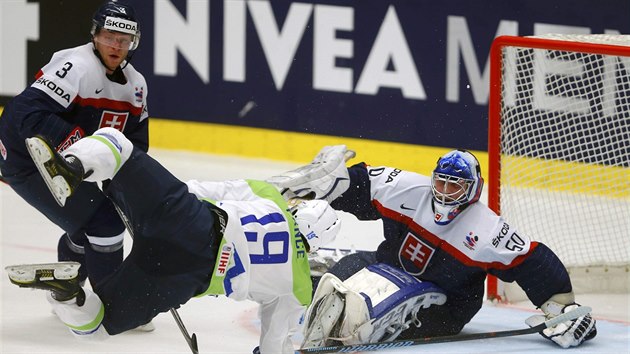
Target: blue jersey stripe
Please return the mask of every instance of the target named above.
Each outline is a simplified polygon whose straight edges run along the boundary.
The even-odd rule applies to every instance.
[[[259,219],[254,215],[249,215],[241,218],[241,224],[244,225],[251,223],[258,223],[264,225],[271,223],[277,223],[286,222],[285,216],[280,213],[272,213],[264,216]]]

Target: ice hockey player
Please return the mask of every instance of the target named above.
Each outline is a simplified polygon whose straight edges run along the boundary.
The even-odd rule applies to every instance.
[[[298,327],[300,319],[313,296],[307,252],[333,240],[340,229],[340,222],[335,211],[324,200],[300,201],[291,209],[275,187],[263,181],[241,180],[222,182],[181,182],[156,161],[135,146],[122,133],[112,128],[104,128],[77,142],[60,154],[42,139],[37,137],[27,139],[28,150],[56,199],[63,205],[72,200],[74,191],[89,182],[103,182],[103,191],[124,213],[134,238],[132,250],[117,271],[96,285],[94,291],[78,286],[76,263],[11,266],[6,268],[12,282],[22,287],[50,290],[52,295],[49,300],[57,314],[74,333],[83,337],[114,335],[146,323],[158,314],[180,306],[193,297],[204,295],[225,295],[236,300],[250,299],[260,304],[261,335],[258,349],[261,354],[291,353],[295,350],[290,337]]]
[[[62,209],[50,194],[25,148],[24,139],[37,135],[45,137],[57,150],[62,151],[82,137],[90,134],[102,127],[113,127],[123,132],[134,145],[144,151],[148,151],[148,133],[147,86],[144,78],[129,62],[140,41],[140,27],[134,10],[131,6],[118,2],[108,1],[98,8],[93,17],[92,41],[84,45],[56,52],[50,61],[37,74],[34,82],[6,105],[0,119],[0,168],[3,178],[18,195],[66,232],[58,240],[58,261],[77,261],[83,265],[80,270],[80,280],[84,281],[89,276],[92,286],[113,272],[122,262],[124,226],[112,204],[94,184],[85,184],[76,190],[74,197]]]
[[[440,157],[430,177],[390,167],[372,167],[362,163],[347,168],[343,157],[347,149],[344,145],[324,147],[311,164],[269,179],[274,184],[300,196],[310,194],[329,201],[333,208],[354,214],[360,220],[382,219],[385,239],[374,252],[360,252],[345,256],[322,278],[317,288],[306,326],[305,347],[325,345],[336,339],[346,344],[373,343],[398,337],[402,339],[458,334],[481,308],[484,296],[484,280],[489,273],[509,283],[515,280],[542,314],[530,317],[526,322],[530,327],[578,307],[567,270],[555,253],[543,243],[532,241],[479,201],[483,185],[479,163],[472,153],[462,150],[454,150]],[[589,314],[544,330],[541,335],[564,348],[577,346],[596,336],[595,321]],[[395,278],[373,268],[376,263],[385,263],[437,288],[431,288],[432,297],[440,301],[417,301],[413,306],[422,308],[409,309],[404,299],[406,287],[396,286]],[[445,297],[445,301],[438,299],[440,291]]]

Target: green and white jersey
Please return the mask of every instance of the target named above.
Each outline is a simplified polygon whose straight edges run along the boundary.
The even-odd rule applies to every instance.
[[[265,182],[249,180],[237,180],[221,182],[203,182],[192,180],[187,183],[189,191],[201,199],[209,200],[227,213],[228,218],[210,286],[204,294],[217,295],[225,295],[236,300],[250,299],[260,304],[260,316],[262,331],[260,345],[261,353],[295,353],[290,337],[298,327],[302,314],[311,301],[312,287],[306,249],[301,237],[297,233],[297,227],[284,199],[275,187]]]

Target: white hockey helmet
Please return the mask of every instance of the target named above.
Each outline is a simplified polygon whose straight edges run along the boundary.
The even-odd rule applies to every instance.
[[[312,252],[329,243],[335,240],[341,226],[341,221],[338,217],[334,209],[324,200],[305,200],[296,205],[293,209],[293,213],[295,221],[300,232],[304,237],[308,243],[309,251]]]
[[[473,154],[465,150],[453,150],[439,158],[431,179],[435,216],[434,221],[438,224],[443,225],[447,224],[453,219],[467,206],[479,200],[483,186],[483,180],[481,173],[479,162]]]

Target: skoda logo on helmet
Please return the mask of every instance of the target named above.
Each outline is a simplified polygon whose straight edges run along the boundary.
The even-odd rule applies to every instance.
[[[126,20],[121,18],[111,17],[107,16],[103,28],[108,30],[121,32],[135,35],[137,32],[137,23],[133,21]]]

